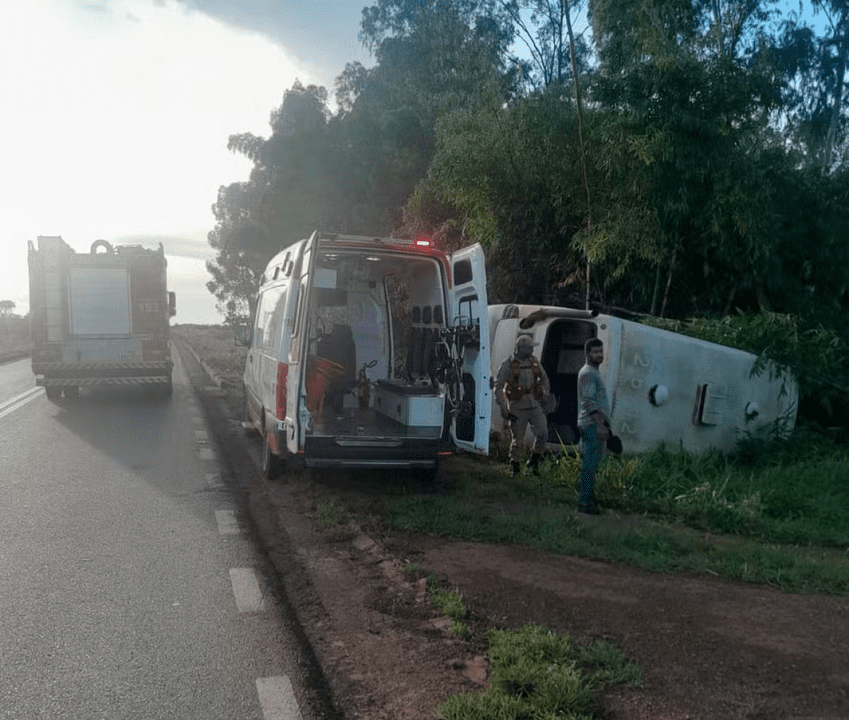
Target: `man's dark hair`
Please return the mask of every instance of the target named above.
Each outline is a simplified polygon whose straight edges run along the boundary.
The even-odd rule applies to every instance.
[[[591,349],[595,347],[603,347],[603,343],[601,339],[597,338],[590,338],[585,342],[584,347],[585,355],[588,355]]]

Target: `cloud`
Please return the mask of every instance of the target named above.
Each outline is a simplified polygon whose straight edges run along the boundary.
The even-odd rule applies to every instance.
[[[258,33],[284,47],[302,62],[311,66],[332,94],[333,80],[342,72],[346,63],[356,60],[369,65],[369,56],[357,39],[362,10],[367,3],[363,0],[247,0],[235,3],[231,0],[177,0],[180,4],[241,29]]]

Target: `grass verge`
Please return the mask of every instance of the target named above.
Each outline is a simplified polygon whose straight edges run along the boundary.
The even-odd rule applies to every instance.
[[[641,669],[628,662],[621,651],[611,644],[601,641],[590,644],[578,642],[567,635],[558,635],[538,626],[527,626],[517,631],[490,629],[487,634],[491,678],[487,690],[474,694],[462,693],[452,697],[437,708],[438,716],[446,720],[518,720],[526,718],[551,718],[576,719],[596,717],[593,711],[594,697],[598,690],[617,684],[641,685]]]
[[[501,464],[454,456],[444,464],[440,491],[399,491],[383,496],[383,519],[390,529],[436,533],[494,543],[521,544],[561,554],[603,558],[661,572],[683,570],[773,585],[785,590],[838,594],[849,593],[849,452],[802,428],[790,444],[749,448],[734,458],[712,455],[699,456],[661,451],[627,458],[606,457],[596,487],[601,504],[609,510],[600,517],[584,518],[574,513],[580,459],[568,455],[545,464],[538,477],[524,471],[517,478],[507,476]]]

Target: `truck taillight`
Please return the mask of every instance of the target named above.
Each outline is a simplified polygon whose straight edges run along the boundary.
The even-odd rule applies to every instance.
[[[281,421],[285,419],[286,411],[287,397],[288,365],[279,362],[277,372],[276,399],[277,418]]]

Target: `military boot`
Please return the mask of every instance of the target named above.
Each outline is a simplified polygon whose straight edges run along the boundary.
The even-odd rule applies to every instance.
[[[532,453],[527,462],[528,468],[532,471],[534,475],[539,475],[539,465],[543,458],[543,454],[534,452]]]

